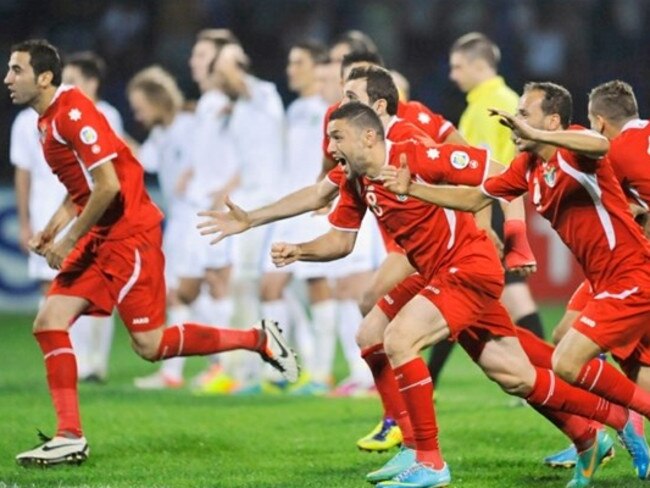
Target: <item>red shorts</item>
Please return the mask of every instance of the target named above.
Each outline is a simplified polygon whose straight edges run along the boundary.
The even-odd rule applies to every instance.
[[[580,315],[573,324],[573,328],[592,340],[604,350],[610,352],[620,363],[635,362],[641,362],[645,364],[650,364],[650,284],[648,278],[644,276],[632,276],[605,287],[605,291],[596,294],[586,301]]]
[[[588,280],[584,280],[575,291],[571,297],[567,305],[566,309],[570,311],[582,311],[590,300],[593,298],[593,292],[590,284]]]
[[[452,268],[440,272],[428,282],[419,274],[414,274],[404,280],[376,303],[391,321],[402,307],[416,295],[422,295],[437,307],[447,322],[452,340],[457,340],[475,362],[481,354],[484,344],[493,337],[503,337],[516,336],[515,328],[507,312],[499,301],[503,285],[503,274],[501,270],[494,274],[479,274],[474,267],[467,267],[472,271],[467,271],[457,268]]]
[[[110,315],[115,307],[129,330],[133,332],[141,332],[155,329],[165,323],[166,301],[166,288],[164,276],[164,256],[162,252],[162,234],[160,226],[155,226],[147,231],[119,240],[104,240],[88,235],[81,239],[64,262],[61,270],[54,280],[48,295],[62,295],[86,298],[91,303],[84,314],[95,315]]]

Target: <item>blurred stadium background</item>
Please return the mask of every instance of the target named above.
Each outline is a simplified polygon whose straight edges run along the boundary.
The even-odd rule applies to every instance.
[[[101,96],[120,110],[128,133],[141,140],[145,133],[134,122],[125,97],[126,82],[138,70],[155,62],[172,71],[189,99],[198,97],[186,63],[197,31],[208,27],[228,27],[235,32],[250,55],[254,74],[276,83],[286,103],[291,101],[284,70],[290,44],[306,37],[328,42],[347,29],[360,29],[374,38],[388,66],[402,72],[411,83],[411,96],[456,123],[465,105],[464,95],[448,80],[448,48],[459,35],[478,29],[493,39],[502,48],[501,74],[516,91],[528,80],[551,80],[566,85],[574,95],[575,121],[586,125],[586,92],[598,83],[618,77],[634,85],[642,116],[648,113],[650,66],[648,60],[650,0],[0,0],[0,51],[6,61],[12,43],[31,37],[45,37],[65,52],[93,49],[106,60],[109,72]],[[81,388],[90,434],[103,439],[91,465],[97,469],[50,473],[18,471],[13,464],[16,438],[29,443],[23,436],[50,418],[40,355],[27,331],[38,300],[37,285],[27,280],[26,257],[19,251],[9,147],[10,126],[19,109],[11,105],[6,89],[0,98],[0,317],[2,358],[0,362],[0,412],[4,434],[0,446],[0,486],[317,486],[363,486],[359,474],[377,466],[378,459],[352,452],[354,439],[371,425],[377,413],[376,400],[334,400],[271,398],[256,400],[232,398],[215,400],[188,396],[186,392],[138,393],[130,386],[133,377],[152,367],[128,351],[126,333],[119,331],[111,382],[101,391],[86,385]],[[508,399],[484,379],[465,357],[457,354],[452,361],[439,407],[450,462],[461,474],[457,484],[470,487],[562,486],[569,473],[545,470],[537,460],[565,441],[544,423],[534,421],[530,409],[505,409]],[[531,214],[530,235],[541,269],[531,280],[547,329],[559,318],[563,304],[581,277],[568,252],[542,220]],[[600,486],[636,487],[625,458],[605,470]],[[475,414],[475,404],[491,417],[491,425]],[[174,445],[159,447],[159,440],[171,436]],[[251,455],[251,450],[274,452],[276,456]],[[343,377],[341,361],[337,363],[336,376]],[[265,429],[257,429],[259,418],[265,418]],[[506,477],[494,466],[508,466]],[[220,421],[236,408],[239,415]]]
[[[125,83],[138,69],[157,62],[174,73],[189,99],[199,95],[189,76],[187,61],[196,31],[208,27],[231,27],[251,57],[254,74],[276,83],[286,103],[291,101],[283,71],[290,43],[305,38],[314,38],[327,42],[349,28],[364,30],[375,40],[389,67],[400,70],[411,82],[411,96],[457,123],[465,103],[463,94],[448,80],[448,50],[455,37],[476,29],[490,36],[501,48],[503,56],[500,71],[515,90],[520,90],[526,80],[551,80],[566,85],[575,97],[575,121],[586,124],[586,92],[596,84],[617,77],[632,83],[636,91],[642,115],[646,113],[650,67],[648,60],[650,2],[646,0],[181,0],[0,0],[0,51],[8,55],[10,44],[29,37],[46,37],[64,52],[92,49],[105,58],[109,71],[101,96],[119,109],[125,121],[127,132],[141,139],[145,133],[134,123],[125,98]],[[12,189],[13,170],[8,158],[8,145],[11,122],[18,111],[6,95],[0,98],[0,309],[33,308],[36,287],[26,279],[25,261],[16,244],[16,228]],[[547,226],[533,217],[531,228],[533,245],[541,263],[541,272],[531,281],[539,301],[564,301],[580,276],[560,243],[549,237]]]

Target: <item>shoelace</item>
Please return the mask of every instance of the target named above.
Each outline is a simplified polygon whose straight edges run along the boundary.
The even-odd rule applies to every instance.
[[[628,441],[625,434],[625,430],[624,429],[619,437],[623,445],[630,453],[633,459],[636,459],[638,455],[643,454],[641,451],[644,449],[632,440]]]
[[[409,477],[415,472],[420,469],[423,468],[420,464],[416,463],[415,463],[404,471],[398,475],[397,475],[395,479],[400,482],[405,480]]]
[[[382,424],[382,428],[381,429],[374,437],[375,440],[384,440],[390,430],[395,424],[393,421],[389,420],[384,420]]]

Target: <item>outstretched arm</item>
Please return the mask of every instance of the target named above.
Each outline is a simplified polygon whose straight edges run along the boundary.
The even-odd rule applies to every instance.
[[[499,122],[512,130],[516,138],[548,144],[564,148],[586,156],[595,159],[599,158],[605,155],[609,149],[609,142],[607,138],[593,131],[587,130],[566,130],[548,131],[533,128],[523,120],[501,110],[493,109],[489,109],[490,115],[499,117]]]
[[[357,231],[344,231],[332,228],[329,232],[311,241],[299,244],[279,243],[273,243],[271,251],[271,256],[276,267],[280,268],[297,261],[317,261],[322,262],[336,260],[344,257],[352,252],[356,239]]]
[[[322,208],[335,198],[339,189],[328,180],[324,179],[317,183],[301,189],[286,196],[269,205],[250,211],[245,211],[226,198],[225,203],[229,210],[225,212],[217,210],[200,211],[199,215],[207,219],[198,225],[202,235],[217,234],[217,238],[212,239],[211,244],[215,244],[226,237],[244,232],[253,227],[259,226],[279,220],[285,219]]]
[[[388,165],[383,167],[381,175],[384,186],[392,192],[398,194],[405,194],[442,207],[476,213],[488,205],[493,199],[483,193],[480,188],[464,186],[432,185],[411,180],[411,174],[407,162],[407,156],[403,153],[400,157],[400,167],[398,168]]]

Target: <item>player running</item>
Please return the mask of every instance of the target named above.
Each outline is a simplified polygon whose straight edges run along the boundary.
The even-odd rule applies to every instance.
[[[245,331],[216,328],[190,323],[182,323],[170,328],[164,328],[165,302],[164,259],[161,249],[161,213],[151,200],[144,187],[142,167],[122,140],[118,138],[93,103],[76,88],[61,84],[61,60],[55,47],[43,40],[31,40],[12,46],[5,81],[14,104],[30,106],[39,113],[38,127],[46,161],[66,188],[67,196],[46,226],[30,240],[30,248],[45,257],[49,265],[59,271],[34,322],[34,335],[44,355],[48,384],[57,417],[57,429],[54,438],[42,437],[43,443],[34,449],[18,454],[16,459],[19,464],[47,466],[63,463],[81,463],[89,456],[89,446],[82,430],[78,404],[76,363],[68,332],[70,325],[79,314],[108,315],[116,308],[129,331],[134,350],[145,359],[154,361],[181,355],[202,355],[237,349],[253,350],[295,382],[298,370],[295,357],[273,322],[264,321]],[[76,215],[76,220],[58,241],[53,239]]]

